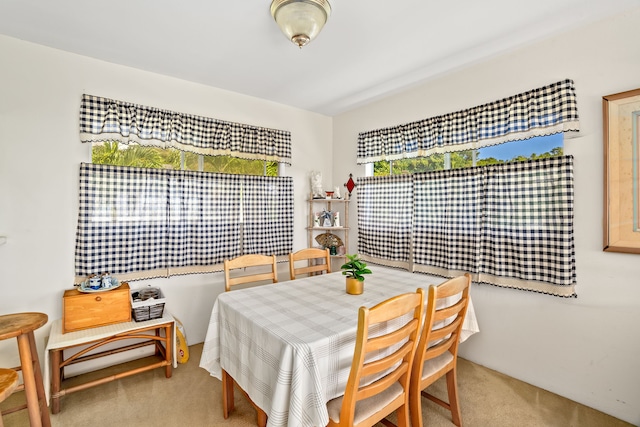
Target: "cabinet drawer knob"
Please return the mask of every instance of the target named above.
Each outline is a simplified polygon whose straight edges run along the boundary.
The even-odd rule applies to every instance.
[[[95,300],[99,302],[100,301],[103,299],[99,296],[96,296]]]

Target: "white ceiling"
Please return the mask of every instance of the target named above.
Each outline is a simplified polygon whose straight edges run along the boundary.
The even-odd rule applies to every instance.
[[[318,38],[300,50],[284,37],[270,15],[270,0],[110,0],[1,0],[0,5],[0,34],[107,61],[249,95],[332,116],[430,78],[518,47],[640,6],[640,0],[395,0],[330,0],[334,12]]]

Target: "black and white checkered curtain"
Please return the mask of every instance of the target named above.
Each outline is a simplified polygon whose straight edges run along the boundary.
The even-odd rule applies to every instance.
[[[451,278],[466,272],[471,273],[474,281],[505,287],[540,292],[563,297],[574,297],[576,280],[573,222],[573,157],[565,156],[539,160],[417,174],[412,175],[413,188],[404,190],[413,195],[411,206],[403,205],[408,212],[398,213],[400,197],[390,190],[390,184],[383,178],[370,178],[359,180],[358,209],[359,233],[359,250],[373,261],[380,257],[393,264],[410,251],[403,245],[398,246],[388,234],[393,235],[392,226],[398,218],[413,218],[413,222],[397,221],[399,226],[411,231],[412,270]],[[399,177],[408,186],[406,177]]]
[[[413,236],[414,258],[414,270],[427,272],[449,277],[453,277],[464,273],[477,271],[479,247],[481,236],[481,219],[482,175],[478,175],[478,168],[466,168],[426,173],[414,174],[414,196],[413,205],[414,213]]]
[[[219,174],[190,171],[169,171],[169,185],[168,258],[169,275],[212,271],[220,269],[219,265],[223,263],[225,258],[233,258],[240,252],[242,237],[241,210],[241,196],[244,176],[240,175]]]
[[[399,175],[397,176],[373,177],[359,178],[357,186],[358,190],[358,251],[362,259],[389,266],[400,267],[409,269],[411,258],[410,252],[412,223],[413,185],[411,175]]]
[[[243,244],[242,253],[286,255],[292,251],[293,233],[293,181],[291,177],[245,176],[244,181],[242,201],[243,211],[243,223],[244,231],[242,240]]]
[[[531,290],[566,297],[575,296],[576,272],[575,268],[574,215],[573,156],[565,156],[532,161],[489,166],[481,168],[486,175],[484,190],[482,231],[478,281],[501,286]]]
[[[371,163],[382,160],[396,160],[404,158],[425,157],[432,154],[477,149],[492,145],[563,132],[579,130],[577,103],[574,84],[572,80],[567,79],[550,85],[487,104],[464,110],[397,126],[369,131],[360,133],[358,139],[357,164]]]
[[[76,242],[76,283],[82,282],[89,274],[109,272],[123,281],[180,274],[201,273],[221,270],[224,259],[247,253],[259,253],[281,255],[291,253],[293,236],[293,183],[291,177],[264,177],[153,169],[87,164],[80,164],[80,204]],[[247,220],[258,217],[262,220],[247,225]]]
[[[132,142],[142,145],[151,145],[166,148],[172,148],[204,155],[230,155],[241,158],[263,160],[291,164],[291,133],[287,131],[259,127],[170,111],[84,94],[80,108],[80,138],[82,142],[100,142],[117,141],[124,144]]]

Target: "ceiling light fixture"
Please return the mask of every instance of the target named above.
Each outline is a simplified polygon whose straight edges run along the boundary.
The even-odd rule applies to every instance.
[[[327,0],[273,0],[271,4],[271,13],[283,33],[295,44],[301,48],[307,44],[317,36],[325,24],[331,12],[331,6]]]

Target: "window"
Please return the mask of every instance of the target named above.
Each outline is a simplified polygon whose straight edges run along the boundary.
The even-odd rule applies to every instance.
[[[572,217],[572,164],[563,159],[563,134],[555,134],[486,147],[476,150],[432,155],[422,158],[375,162],[372,180],[359,182],[358,205],[359,251],[366,259],[388,265],[448,277],[471,272],[475,281],[563,296],[575,296],[573,286],[575,282]],[[557,161],[545,165],[544,159]]]
[[[478,151],[476,165],[481,166],[493,164],[502,164],[510,162],[522,161],[561,156],[563,155],[563,149],[564,135],[561,133],[551,135],[534,137],[529,139],[510,142],[482,148]]]
[[[393,126],[358,133],[357,164],[365,164],[366,177],[358,181],[358,204],[359,250],[365,259],[375,262],[448,277],[470,272],[478,282],[569,297],[575,296],[575,259],[573,233],[573,158],[562,155],[563,133],[580,130],[574,81],[567,79],[480,106]],[[398,202],[393,187],[403,191],[411,203],[410,208]],[[411,232],[398,232],[396,218],[412,218],[410,223],[405,222],[403,229],[410,227]],[[387,247],[394,248],[392,255],[384,251]]]
[[[251,160],[228,156],[217,156],[205,155],[182,151],[172,148],[164,148],[149,146],[143,146],[136,144],[122,145],[115,141],[109,142],[94,142],[92,148],[92,163],[97,164],[152,168],[160,168],[178,170],[187,170],[222,173],[272,176],[279,176],[279,163],[274,161]]]
[[[563,155],[563,133],[545,136],[541,136],[482,148],[474,151],[470,150],[440,154],[434,154],[424,157],[391,161],[379,161],[374,163],[373,172],[374,176],[398,175],[453,169],[476,166],[481,166],[554,157]]]
[[[291,177],[279,176],[291,159],[290,132],[180,113],[84,94],[80,110],[80,141],[92,143],[92,163],[80,165],[80,204],[76,241],[75,280],[78,284],[90,274],[109,272],[123,281],[193,273],[221,271],[223,260],[250,253],[285,255],[292,251],[293,231],[293,182]]]

